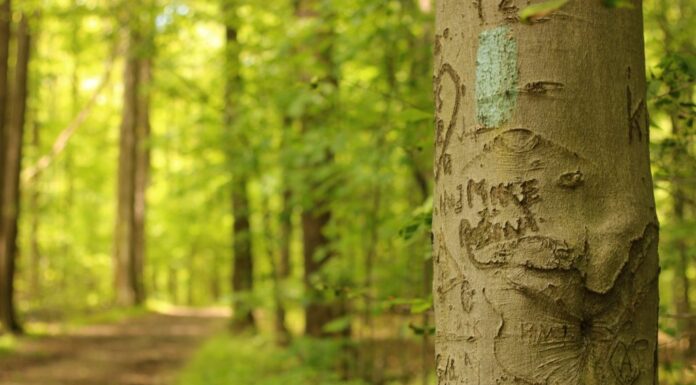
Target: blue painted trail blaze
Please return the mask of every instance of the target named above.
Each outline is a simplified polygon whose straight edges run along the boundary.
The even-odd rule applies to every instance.
[[[511,34],[510,27],[502,26],[481,32],[479,36],[479,44],[476,62],[476,86],[477,122],[487,128],[493,128],[498,127],[510,118],[515,106],[517,97],[517,44]]]

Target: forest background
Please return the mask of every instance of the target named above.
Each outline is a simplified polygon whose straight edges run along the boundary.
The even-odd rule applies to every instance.
[[[435,369],[432,349],[430,216],[434,202],[432,196],[434,3],[430,0],[236,0],[14,0],[6,25],[10,28],[7,102],[9,121],[26,102],[24,121],[7,127],[23,127],[17,244],[14,289],[17,324],[30,333],[41,333],[47,325],[133,306],[161,309],[173,305],[234,307],[233,330],[264,346],[278,344],[281,353],[300,358],[303,373],[282,383],[299,384],[311,377],[320,383],[431,383]],[[660,331],[662,380],[666,385],[696,382],[693,365],[696,348],[696,314],[693,301],[696,272],[696,142],[694,103],[696,6],[689,0],[644,0],[653,177],[661,226]],[[255,352],[233,347],[239,337],[221,336],[210,344],[197,366],[220,362],[220,367],[191,370],[243,370],[223,367],[230,355]],[[22,57],[26,58],[26,92],[21,92]]]

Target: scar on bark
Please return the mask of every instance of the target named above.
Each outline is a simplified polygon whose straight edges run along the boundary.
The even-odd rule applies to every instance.
[[[474,0],[473,3],[477,9],[478,16],[481,22],[485,21],[484,19],[483,10],[483,6],[482,4],[483,0]]]
[[[646,133],[649,128],[649,119],[646,102],[642,97],[635,108],[633,108],[633,96],[630,85],[626,85],[628,129],[629,143],[633,143],[633,138],[634,132],[637,133],[638,141],[642,141],[643,134],[641,124],[641,115],[645,120],[644,122]],[[631,68],[627,66],[627,79],[631,80]]]
[[[549,93],[547,92],[560,91],[566,87],[563,83],[551,81],[536,81],[528,83],[524,86],[520,92],[526,93],[534,95],[543,95]]]
[[[467,279],[463,279],[461,286],[460,298],[462,306],[463,311],[469,314],[472,309],[473,305],[473,298],[475,294],[475,290],[471,286],[471,285]]]
[[[641,98],[638,104],[634,110],[631,109],[632,101],[632,96],[631,91],[629,86],[627,86],[628,109],[629,139],[629,143],[633,141],[633,135],[634,131],[637,132],[639,142],[642,141],[643,131],[642,133],[643,128],[641,128],[641,114],[645,119],[645,126],[646,132],[649,124],[647,109],[644,99]]]
[[[513,4],[511,4],[513,0],[501,0],[498,5],[498,9],[503,12],[516,12],[519,8]]]
[[[583,173],[579,171],[572,172],[566,173],[560,176],[558,183],[559,186],[565,188],[570,189],[574,189],[583,185],[584,183],[584,177]]]
[[[505,19],[508,23],[512,23],[519,22],[519,17],[517,13],[519,9],[516,5],[512,4],[513,0],[501,0],[498,6],[499,11],[505,14]]]

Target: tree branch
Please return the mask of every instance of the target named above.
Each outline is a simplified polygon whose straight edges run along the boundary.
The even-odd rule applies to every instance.
[[[115,60],[121,50],[114,49],[111,54],[106,63],[103,75],[99,84],[90,98],[83,108],[61,132],[54,142],[49,152],[41,157],[37,162],[23,171],[23,180],[28,183],[35,178],[43,171],[50,166],[57,156],[61,154],[66,147],[73,135],[89,116],[95,106],[100,95],[110,82]]]

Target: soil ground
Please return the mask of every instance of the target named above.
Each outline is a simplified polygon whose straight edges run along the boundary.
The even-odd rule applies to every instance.
[[[175,375],[195,350],[206,338],[223,329],[226,317],[218,312],[199,310],[182,310],[166,314],[154,313],[112,324],[85,327],[62,335],[22,339],[17,350],[6,357],[0,357],[0,385],[173,385]]]

